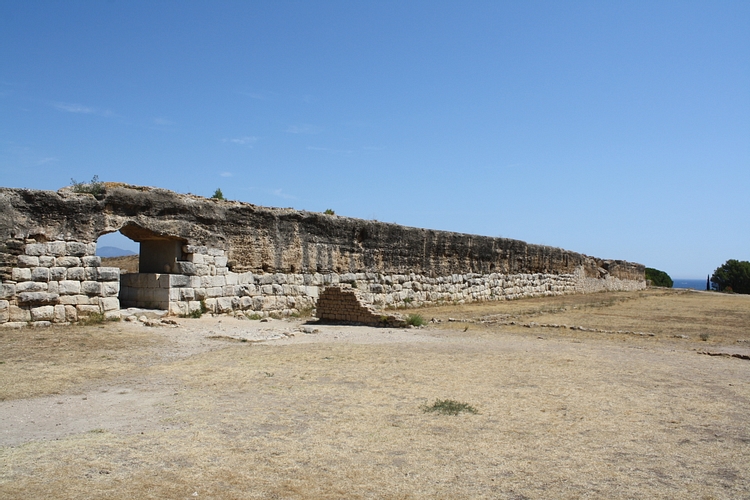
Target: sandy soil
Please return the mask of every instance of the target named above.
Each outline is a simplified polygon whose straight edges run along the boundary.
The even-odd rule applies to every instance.
[[[750,360],[699,353],[750,355],[750,297],[653,290],[645,292],[601,294],[417,310],[431,322],[426,328],[407,330],[308,324],[304,320],[263,322],[222,317],[176,320],[180,325],[151,327],[124,322],[92,326],[0,331],[0,498],[750,498]],[[451,416],[423,412],[435,399],[452,399],[473,405],[480,413]]]

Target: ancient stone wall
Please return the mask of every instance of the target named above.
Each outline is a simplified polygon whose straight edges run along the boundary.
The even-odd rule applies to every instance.
[[[151,188],[109,184],[100,196],[73,192],[68,188],[56,192],[0,188],[0,323],[35,321],[75,321],[81,315],[95,312],[114,317],[121,305],[166,308],[173,314],[188,314],[203,307],[215,312],[248,311],[264,314],[293,314],[315,307],[320,287],[344,282],[357,289],[364,301],[378,307],[511,299],[529,296],[645,288],[644,266],[620,260],[603,260],[557,248],[529,244],[515,240],[420,229],[378,222],[286,209],[265,208],[246,203],[208,199]],[[116,269],[102,268],[94,254],[97,237],[117,230],[141,244],[141,265],[149,273],[122,276],[122,292]]]

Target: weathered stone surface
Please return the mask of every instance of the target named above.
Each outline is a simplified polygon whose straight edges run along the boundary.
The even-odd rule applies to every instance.
[[[18,294],[17,299],[20,304],[54,304],[58,302],[59,295],[57,293],[37,292],[23,292]]]
[[[532,245],[516,240],[412,228],[392,224],[292,210],[260,207],[246,203],[211,200],[190,195],[182,195],[161,189],[110,185],[102,199],[64,189],[57,192],[0,188],[0,212],[11,215],[0,219],[0,241],[20,237],[32,237],[42,231],[47,240],[61,235],[78,242],[94,242],[99,235],[118,229],[137,241],[159,238],[176,238],[187,242],[186,249],[205,246],[207,256],[225,257],[234,262],[234,271],[303,273],[318,272],[380,272],[388,274],[411,272],[431,276],[442,276],[458,273],[571,273],[580,266],[589,278],[600,278],[599,268],[606,270],[609,276],[621,279],[644,280],[643,265],[613,260],[602,260],[552,247]],[[44,243],[25,246],[27,255],[45,253]]]

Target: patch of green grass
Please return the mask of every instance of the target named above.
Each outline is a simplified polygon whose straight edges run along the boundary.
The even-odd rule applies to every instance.
[[[474,407],[469,404],[447,399],[442,401],[438,399],[431,405],[425,405],[421,407],[424,413],[437,413],[445,415],[457,415],[463,412],[474,414],[478,414],[478,411]]]
[[[262,319],[262,317],[261,315],[257,313],[252,313],[254,314],[247,315],[248,319],[253,320],[258,320]]]
[[[72,187],[74,192],[79,193],[84,193],[91,194],[96,197],[99,198],[104,196],[106,190],[104,184],[100,182],[97,175],[94,175],[92,179],[89,183],[78,182],[71,178]]]
[[[417,327],[425,325],[426,323],[425,319],[420,315],[418,314],[409,314],[406,319],[406,324],[409,325]]]

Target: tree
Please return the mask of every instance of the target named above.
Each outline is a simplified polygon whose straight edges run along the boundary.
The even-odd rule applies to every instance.
[[[744,294],[750,294],[750,262],[746,261],[739,261],[734,259],[730,259],[720,267],[715,270],[710,280],[717,285],[719,290]]]
[[[650,280],[653,286],[657,286],[671,288],[673,285],[673,281],[669,275],[665,272],[652,268],[645,268],[645,276],[647,280]]]
[[[217,188],[214,194],[213,193],[212,199],[223,200],[224,200],[224,197],[222,192],[220,188]]]

